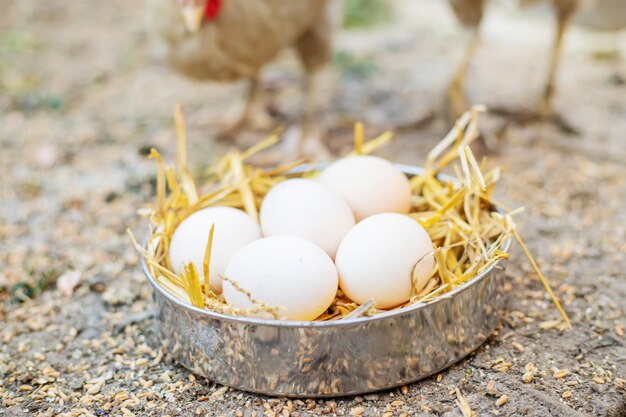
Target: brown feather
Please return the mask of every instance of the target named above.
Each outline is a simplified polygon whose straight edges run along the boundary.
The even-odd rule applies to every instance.
[[[260,71],[261,67],[274,58],[278,52],[284,48],[298,44],[298,51],[304,62],[318,65],[320,61],[328,61],[330,49],[330,31],[323,32],[324,36],[319,36],[320,30],[315,28],[330,26],[327,9],[331,0],[298,1],[290,0],[267,0],[261,1],[239,0],[223,0],[221,9],[217,18],[209,22],[205,22],[198,33],[192,34],[186,30],[179,7],[174,0],[151,0],[148,12],[148,22],[150,30],[160,42],[166,59],[173,68],[190,77],[201,80],[229,81],[253,77]]]

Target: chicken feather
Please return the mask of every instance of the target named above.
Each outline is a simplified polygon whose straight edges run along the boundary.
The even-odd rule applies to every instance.
[[[327,10],[328,0],[303,1],[285,0],[267,0],[261,1],[239,0],[223,0],[220,12],[216,19],[205,23],[197,33],[191,33],[185,27],[180,8],[174,0],[150,0],[148,23],[151,30],[160,42],[167,61],[174,69],[187,76],[199,80],[232,81],[256,76],[264,65],[273,59],[285,47],[302,45],[298,51],[308,69],[313,70],[329,60],[331,36],[329,31],[319,30],[330,25]],[[307,38],[311,47],[307,48]]]

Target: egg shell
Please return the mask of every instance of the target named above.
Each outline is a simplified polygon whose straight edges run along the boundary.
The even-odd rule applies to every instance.
[[[377,157],[364,155],[347,157],[336,161],[321,172],[317,179],[322,184],[334,190],[340,194],[352,209],[357,221],[376,214],[391,212],[402,213],[408,213],[411,206],[411,190],[409,182],[405,175],[387,160]]]
[[[169,250],[170,262],[174,271],[178,273],[183,265],[193,262],[200,275],[204,279],[202,267],[211,226],[215,224],[210,265],[210,285],[214,291],[221,292],[222,286],[221,276],[232,256],[248,243],[261,238],[261,230],[259,225],[244,211],[228,207],[210,207],[195,212],[182,221],[176,229],[172,237]]]
[[[369,217],[358,223],[349,231],[340,244],[335,261],[340,278],[339,283],[341,289],[352,300],[360,304],[374,300],[376,308],[386,309],[397,306],[409,300],[412,294],[412,273],[416,279],[416,290],[420,291],[429,279],[434,266],[433,254],[423,257],[433,250],[432,242],[426,230],[416,221],[405,215],[393,213],[387,213]]]
[[[322,248],[333,259],[337,249],[343,237],[356,222],[349,206],[336,192],[325,187],[318,182],[306,179],[290,179],[280,183],[271,189],[264,198],[260,211],[260,222],[262,230],[264,236],[295,236],[308,240]]]
[[[243,289],[249,292],[251,297],[273,307],[279,307],[278,311],[280,318],[291,320],[313,320],[324,312],[334,300],[338,286],[338,277],[336,269],[330,257],[320,248],[309,241],[298,237],[280,236],[273,236],[254,241],[243,248],[230,260],[224,275],[235,282]],[[230,282],[224,281],[223,294],[228,304],[246,310],[255,306],[247,296],[238,291]],[[265,317],[263,313],[256,316]]]

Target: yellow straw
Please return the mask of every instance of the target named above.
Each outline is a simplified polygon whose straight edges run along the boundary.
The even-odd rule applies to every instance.
[[[210,297],[210,264],[212,248],[215,225],[216,224],[212,224],[209,233],[203,261],[204,286],[204,292],[207,297]]]
[[[355,152],[358,156],[363,154],[364,132],[364,127],[363,123],[359,121],[355,123],[354,130],[354,146]]]
[[[520,245],[525,254],[532,266],[535,271],[539,277],[544,287],[550,296],[552,300],[562,317],[568,325],[571,325],[571,322],[568,316],[562,307],[559,301],[553,291],[548,281],[539,268],[530,252],[521,238],[513,226],[512,232],[517,241]]]

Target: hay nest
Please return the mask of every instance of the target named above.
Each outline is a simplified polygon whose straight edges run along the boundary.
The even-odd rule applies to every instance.
[[[477,105],[462,116],[451,130],[429,153],[424,164],[424,173],[411,177],[412,205],[409,215],[427,230],[434,244],[435,270],[425,287],[414,294],[408,302],[395,308],[405,308],[414,304],[432,302],[471,280],[483,271],[509,256],[504,249],[513,237],[519,243],[567,325],[569,320],[542,273],[517,232],[512,217],[522,209],[510,210],[493,198],[493,191],[501,176],[501,169],[497,167],[485,172],[485,161],[477,162],[469,146],[478,136],[478,114],[485,109]],[[179,104],[174,113],[177,141],[177,160],[175,166],[166,166],[159,152],[152,148],[150,156],[157,164],[157,193],[156,204],[140,209],[140,213],[149,219],[149,234],[145,246],[139,245],[133,234],[129,232],[135,246],[143,257],[149,270],[158,284],[178,299],[198,307],[233,316],[251,315],[264,311],[276,317],[276,307],[252,298],[250,294],[227,277],[223,277],[251,299],[256,307],[243,311],[227,304],[223,296],[212,291],[207,278],[202,286],[197,268],[202,268],[205,277],[209,277],[209,264],[212,246],[213,228],[207,237],[208,243],[203,265],[188,264],[180,271],[173,271],[168,258],[170,240],[177,226],[193,212],[211,206],[228,206],[244,210],[258,222],[258,209],[268,191],[275,185],[289,178],[303,177],[312,178],[318,173],[311,169],[293,170],[307,162],[300,159],[272,169],[262,169],[246,162],[249,157],[277,143],[280,135],[274,134],[248,150],[230,152],[209,169],[206,180],[199,186],[188,171],[186,159],[186,137],[182,110]],[[359,315],[371,316],[383,311],[372,308],[371,303],[361,306],[348,299],[339,289],[333,303],[317,320],[338,320]],[[386,132],[371,141],[364,141],[362,123],[356,123],[354,154],[368,154],[390,141],[393,133]],[[453,163],[457,180],[442,179],[439,172]]]

